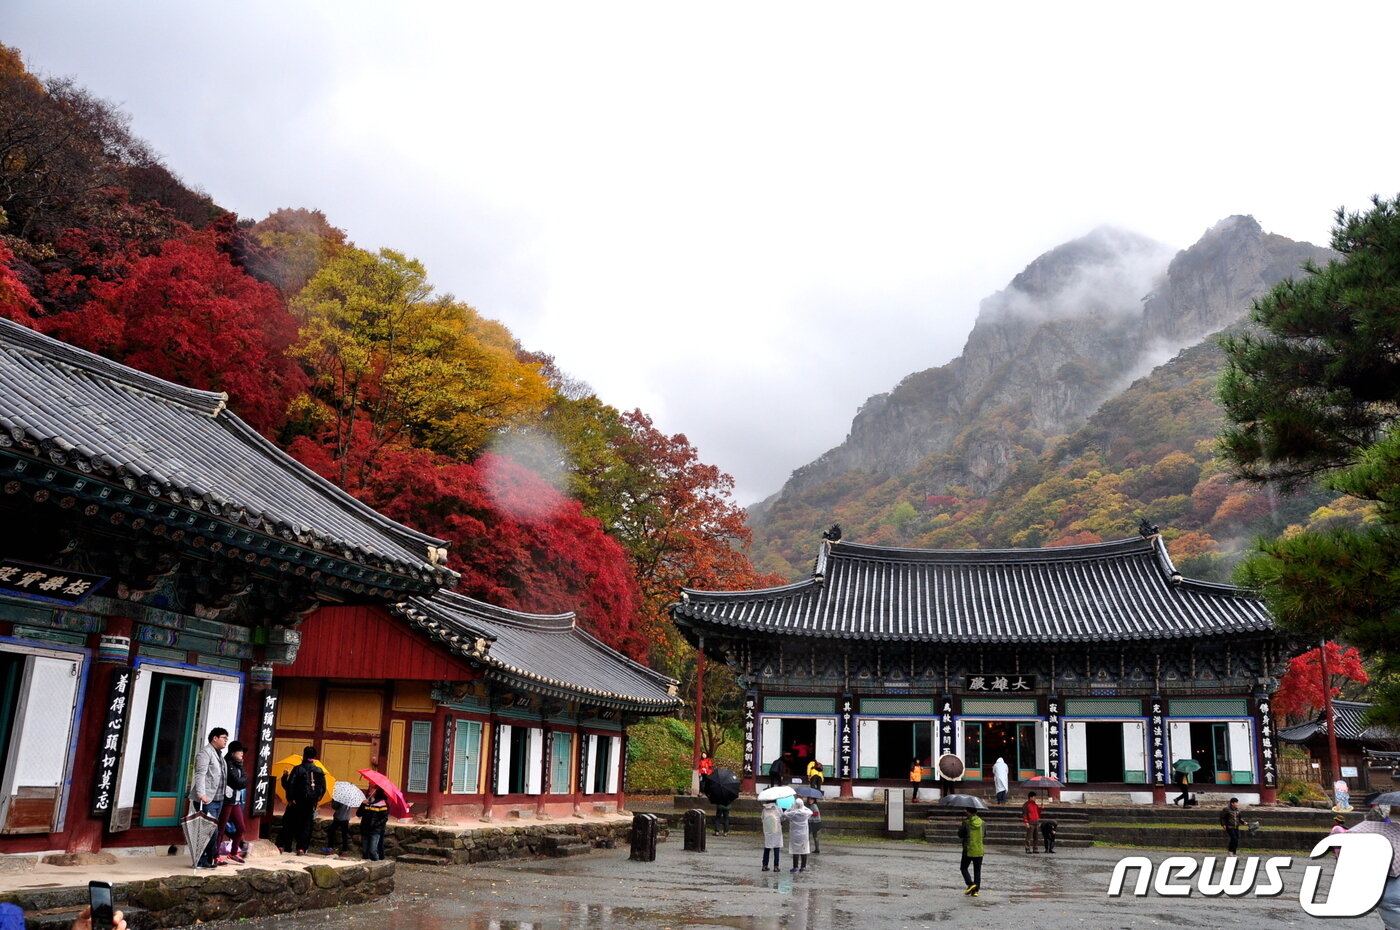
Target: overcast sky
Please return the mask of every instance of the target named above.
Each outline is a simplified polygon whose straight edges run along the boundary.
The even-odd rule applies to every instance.
[[[979,304],[1043,251],[1107,222],[1184,249],[1224,215],[1251,213],[1271,232],[1325,243],[1335,207],[1365,208],[1370,195],[1400,193],[1400,123],[1393,118],[1396,69],[1382,42],[1400,27],[1400,4],[1170,3],[947,4],[394,2],[2,0],[0,42],[20,48],[31,71],[66,76],[121,106],[176,173],[240,215],[257,220],[278,207],[319,208],[360,247],[391,247],[423,260],[435,285],[508,325],[527,347],[547,352],[613,406],[647,410],[667,432],[685,432],[707,460],[734,475],[744,505],[775,492],[790,472],[841,441],[862,400],[960,352]]]

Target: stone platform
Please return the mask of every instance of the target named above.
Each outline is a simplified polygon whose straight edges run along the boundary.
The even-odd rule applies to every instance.
[[[130,930],[155,930],[217,920],[234,920],[370,902],[393,892],[395,865],[393,861],[365,862],[309,856],[263,855],[243,865],[227,865],[208,872],[191,869],[188,856],[119,856],[100,854],[67,865],[39,861],[39,857],[7,857],[6,868],[0,871],[0,901],[13,903],[24,909],[29,930],[67,930],[74,916],[88,903],[87,881],[98,879],[112,882],[116,907],[126,913]]]
[[[610,849],[629,843],[631,814],[610,814],[603,817],[550,820],[515,820],[487,823],[478,820],[449,823],[426,823],[390,822],[386,831],[384,849],[385,857],[408,864],[445,865],[570,856],[596,849]],[[314,823],[310,848],[314,851],[325,850],[327,819],[319,819]],[[279,815],[264,821],[264,837],[276,837],[282,820]],[[356,858],[360,845],[358,822],[351,825],[349,855]]]

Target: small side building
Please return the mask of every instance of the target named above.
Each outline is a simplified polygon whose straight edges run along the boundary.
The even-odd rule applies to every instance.
[[[1373,789],[1372,764],[1378,768],[1400,754],[1400,735],[1389,728],[1368,723],[1367,715],[1371,707],[1369,703],[1333,699],[1332,704],[1338,758],[1337,765],[1350,784],[1368,790]],[[1308,754],[1302,770],[1283,774],[1330,786],[1332,770],[1325,714],[1319,713],[1315,719],[1280,729],[1279,740],[1303,748]],[[1391,779],[1387,777],[1374,786],[1379,790],[1391,790]]]
[[[626,779],[627,725],[643,716],[673,713],[680,705],[676,682],[621,655],[581,629],[574,614],[534,615],[494,606],[442,590],[427,598],[413,598],[393,607],[331,607],[310,616],[302,627],[304,658],[280,670],[275,683],[280,697],[276,734],[279,755],[296,753],[306,742],[315,742],[334,776],[356,778],[355,769],[375,767],[401,786],[417,811],[446,818],[564,815],[621,810]]]
[[[1005,758],[1014,781],[1048,774],[1064,782],[1067,801],[1107,793],[1164,803],[1176,760],[1196,760],[1195,790],[1229,792],[1251,802],[1274,800],[1278,775],[1270,695],[1293,649],[1259,600],[1234,587],[1184,579],[1174,567],[1158,534],[1086,546],[1017,550],[916,550],[855,544],[824,538],[810,579],[778,588],[729,592],[684,590],[671,615],[686,638],[713,659],[727,662],[746,692],[744,777],[751,786],[782,753],[809,751],[826,766],[828,790],[867,798],[877,787],[906,785],[913,760],[927,766],[948,752],[965,761],[967,784],[990,783],[995,760]]]

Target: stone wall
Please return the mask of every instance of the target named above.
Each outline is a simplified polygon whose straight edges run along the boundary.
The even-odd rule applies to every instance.
[[[129,926],[134,930],[182,927],[214,920],[235,920],[362,903],[391,894],[394,888],[395,863],[386,860],[337,868],[329,865],[310,865],[301,870],[244,869],[226,874],[176,875],[114,885],[115,906],[127,912]],[[0,895],[0,899],[17,904],[26,911],[29,930],[69,927],[76,912],[86,906],[88,893],[85,886],[23,891]]]
[[[630,820],[584,822],[560,820],[467,828],[453,825],[417,824],[390,824],[385,835],[385,857],[410,863],[449,865],[515,859],[568,856],[597,849],[611,849],[620,843],[626,846],[630,832]],[[326,820],[318,820],[313,829],[311,848],[318,851],[325,847]],[[280,827],[280,817],[264,820],[266,836],[275,837]],[[351,856],[359,855],[358,823],[351,828]]]

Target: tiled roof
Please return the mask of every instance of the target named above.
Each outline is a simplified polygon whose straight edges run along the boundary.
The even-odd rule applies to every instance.
[[[649,713],[668,713],[682,703],[675,693],[677,682],[623,656],[580,628],[574,614],[546,615],[527,614],[491,605],[461,595],[441,591],[428,598],[413,598],[394,608],[406,620],[487,668],[490,677],[528,690],[597,705]]]
[[[226,395],[182,387],[44,336],[0,318],[0,447],[229,522],[350,561],[366,563],[440,584],[451,581],[453,573],[434,563],[447,543],[393,522],[311,471],[258,434],[226,408]]]
[[[1182,579],[1172,565],[1159,536],[1080,546],[1018,550],[915,550],[823,541],[813,578],[780,588],[733,592],[685,590],[671,613],[681,627],[823,638],[952,643],[1039,643],[1177,639],[1272,631],[1273,621],[1259,600],[1233,587]]]
[[[1368,703],[1338,700],[1334,699],[1332,703],[1337,738],[1364,741],[1396,741],[1400,737],[1388,728],[1367,724],[1365,718],[1372,706]],[[1301,743],[1320,733],[1325,734],[1324,715],[1320,713],[1314,720],[1277,730],[1279,738],[1289,742]]]

